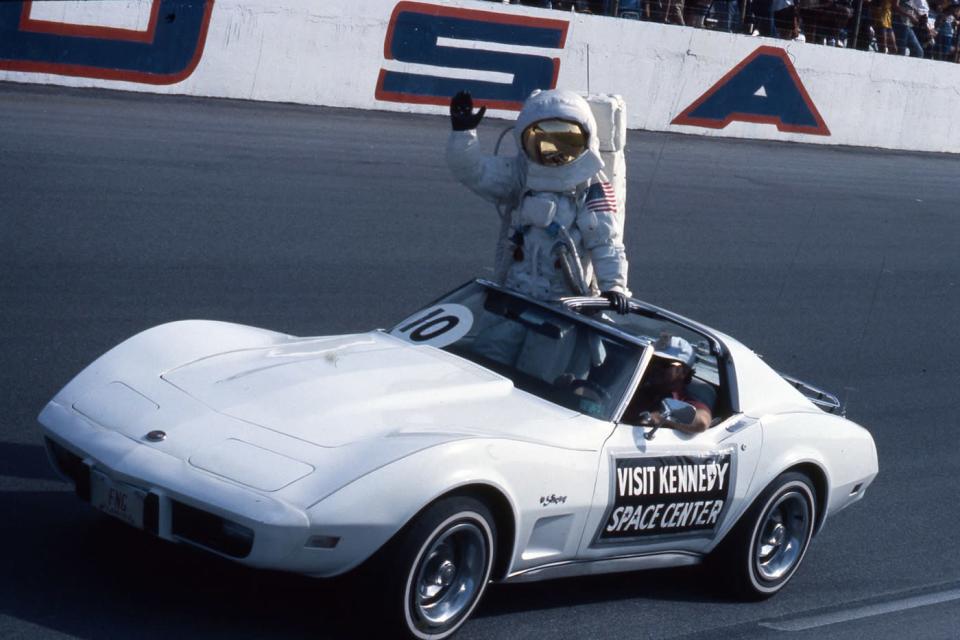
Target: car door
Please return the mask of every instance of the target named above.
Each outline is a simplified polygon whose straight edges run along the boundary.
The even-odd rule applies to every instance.
[[[650,440],[645,438],[652,428],[620,424],[615,427],[603,446],[592,504],[580,547],[580,558],[595,560],[672,552],[688,555],[691,562],[711,549],[745,509],[750,483],[759,458],[762,442],[762,430],[758,421],[736,413],[703,433],[693,435],[661,427]]]

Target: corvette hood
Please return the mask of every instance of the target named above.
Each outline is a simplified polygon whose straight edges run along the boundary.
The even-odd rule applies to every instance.
[[[325,447],[334,447],[399,431],[458,426],[471,427],[472,405],[498,405],[499,410],[513,410],[513,415],[540,413],[529,401],[516,396],[511,381],[460,358],[432,348],[413,345],[379,332],[363,334],[296,340],[267,347],[232,351],[202,358],[164,373],[163,379],[217,412]]]

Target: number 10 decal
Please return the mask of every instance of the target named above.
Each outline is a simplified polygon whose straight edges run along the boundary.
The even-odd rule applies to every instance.
[[[468,333],[473,323],[473,315],[469,308],[462,305],[448,303],[435,306],[419,312],[399,325],[390,334],[416,344],[426,344],[440,348],[453,344]]]

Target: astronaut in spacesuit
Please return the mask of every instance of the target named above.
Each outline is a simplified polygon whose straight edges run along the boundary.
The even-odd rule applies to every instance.
[[[450,106],[452,129],[446,152],[448,165],[455,177],[478,195],[496,204],[504,221],[495,267],[497,282],[543,301],[574,295],[604,295],[619,314],[628,312],[627,263],[624,247],[615,221],[617,203],[614,191],[604,174],[594,116],[586,100],[574,92],[561,90],[535,91],[525,102],[514,127],[519,152],[514,156],[490,156],[480,152],[476,128],[486,109],[474,112],[470,93],[460,92],[453,99]]]

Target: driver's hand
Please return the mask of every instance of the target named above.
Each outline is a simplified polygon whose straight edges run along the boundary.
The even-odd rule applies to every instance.
[[[660,411],[653,411],[650,412],[646,422],[647,425],[652,426],[661,426],[664,421]]]
[[[644,411],[636,417],[636,424],[639,426],[649,427],[658,426],[662,423],[662,418],[659,411],[656,412]]]

